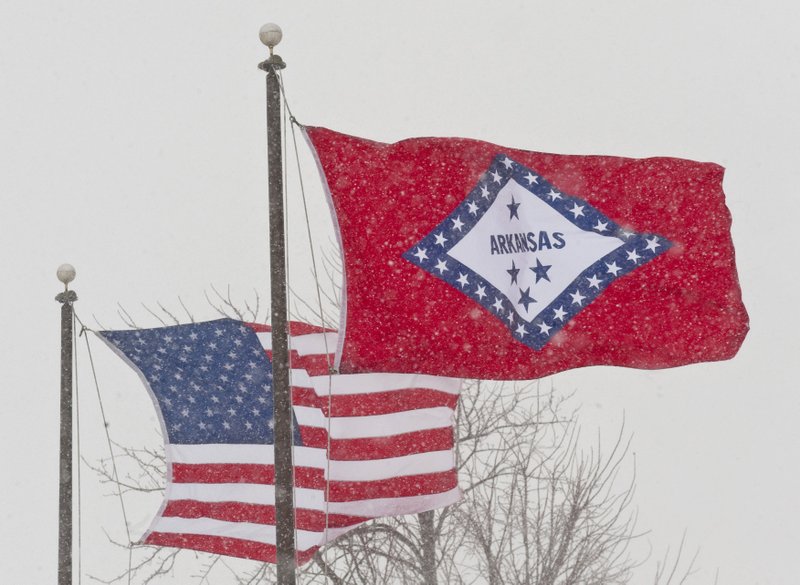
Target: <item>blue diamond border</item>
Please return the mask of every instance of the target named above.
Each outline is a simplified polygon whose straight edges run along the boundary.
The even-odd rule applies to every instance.
[[[651,261],[673,246],[672,242],[660,235],[626,230],[583,199],[559,190],[534,170],[513,160],[503,153],[498,153],[475,186],[452,212],[430,232],[402,255],[404,259],[442,280],[486,309],[505,324],[517,340],[536,350],[540,350],[573,318],[596,299],[612,282]],[[530,323],[519,316],[506,296],[477,273],[447,254],[473,228],[495,201],[500,190],[512,179],[580,229],[622,239],[624,244],[591,265],[576,277],[569,286]],[[596,281],[602,275],[601,284],[592,285],[592,280]],[[604,223],[606,230],[597,231]]]

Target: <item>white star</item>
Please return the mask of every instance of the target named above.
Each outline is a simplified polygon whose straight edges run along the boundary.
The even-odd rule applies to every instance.
[[[551,188],[551,189],[547,195],[547,196],[551,198],[552,201],[554,201],[562,198],[561,194]]]
[[[437,266],[436,264],[435,269],[439,270],[440,274],[443,274],[443,272],[448,270],[447,266],[445,261],[441,259],[437,261]]]
[[[579,289],[578,291],[577,289],[575,293],[569,293],[572,297],[572,304],[577,304],[581,306],[583,301],[586,297],[582,295],[581,295]]]
[[[463,223],[460,219],[461,218],[457,216],[455,219],[452,219],[454,226],[453,224],[453,229],[458,229],[460,232],[464,224]]]
[[[608,222],[602,222],[598,220],[596,225],[592,228],[600,232],[608,231]]]
[[[230,424],[226,421],[223,422],[223,427],[227,430],[231,429],[230,428]]]
[[[251,422],[247,421],[246,420],[245,425],[248,430],[251,430],[253,425],[252,424]]]
[[[170,343],[173,341],[173,337],[169,335],[165,335],[163,338],[163,339],[166,343]]]
[[[628,238],[633,235],[634,235],[633,232],[626,230],[621,230],[620,233],[621,236],[627,239]]]
[[[654,236],[652,239],[647,238],[647,242],[646,249],[655,252],[657,247],[660,247],[660,244],[658,242],[658,238]]]
[[[448,240],[444,237],[443,233],[441,233],[435,235],[436,240],[435,244],[439,245],[443,247],[444,247],[444,243]]]
[[[554,311],[554,318],[563,321],[566,314],[566,311],[563,310],[563,306],[556,309]]]
[[[586,279],[589,283],[589,286],[595,288],[599,290],[599,286],[601,282],[601,278],[600,280],[595,274],[590,278],[587,277]]]
[[[540,329],[540,332],[546,335],[549,335],[549,331],[553,328],[544,322],[543,322],[538,325]]]
[[[413,256],[417,257],[420,262],[421,262],[428,259],[428,257],[425,249],[418,247],[417,252],[414,253]]]
[[[478,210],[478,205],[471,201],[469,202],[468,203],[468,210],[470,214],[476,215]]]
[[[195,341],[198,337],[198,334],[195,332],[191,332],[189,336],[191,340]]]
[[[538,176],[533,175],[532,173],[528,172],[527,176],[524,178],[528,181],[529,185],[536,184],[538,184]]]
[[[506,169],[510,169],[513,165],[513,161],[509,158],[506,156],[501,162],[505,167]]]
[[[492,171],[491,174],[493,178],[493,182],[501,183],[501,176],[498,172],[494,171]]]
[[[616,277],[618,273],[622,269],[618,266],[617,266],[616,262],[612,262],[611,264],[606,263],[607,269],[608,269],[608,273],[612,274]]]
[[[468,279],[466,274],[459,273],[459,277],[458,277],[457,281],[461,284],[462,288],[468,284],[469,284]]]
[[[638,254],[636,250],[635,249],[631,251],[627,251],[628,260],[637,263],[640,258],[641,258]]]
[[[507,319],[509,322],[509,324],[513,323],[514,317],[513,311],[509,311],[508,316],[507,314]]]
[[[527,331],[522,323],[516,329],[516,333],[521,337],[527,334]]]
[[[484,286],[478,286],[477,290],[475,292],[476,295],[482,300],[486,295]]]
[[[575,220],[579,216],[584,216],[583,210],[585,206],[580,206],[575,203],[573,205],[573,209],[567,210],[573,213]]]
[[[481,185],[481,196],[484,198],[488,199],[490,194],[489,190],[488,189],[485,185]]]
[[[501,312],[503,308],[502,302],[500,299],[496,298],[495,302],[493,303],[492,307],[496,309],[497,312]]]

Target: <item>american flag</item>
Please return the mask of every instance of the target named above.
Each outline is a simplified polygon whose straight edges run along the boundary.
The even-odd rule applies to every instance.
[[[161,417],[168,466],[164,505],[140,541],[145,544],[185,548],[275,563],[275,534],[272,377],[270,328],[263,325],[224,319],[214,321],[150,329],[100,332],[101,337],[140,373]],[[461,385],[458,379],[424,375],[383,373],[330,376],[328,366],[337,343],[337,332],[299,323],[291,323],[291,383],[295,428],[293,455],[294,465],[297,562],[304,563],[324,544],[371,518],[420,512],[452,504],[460,498],[453,446],[454,413]]]

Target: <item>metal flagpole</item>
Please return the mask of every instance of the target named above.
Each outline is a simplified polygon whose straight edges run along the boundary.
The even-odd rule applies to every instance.
[[[260,28],[259,38],[269,49],[270,57],[258,66],[266,72],[267,140],[270,247],[272,353],[273,375],[272,388],[274,399],[274,450],[277,568],[277,585],[295,585],[295,520],[293,494],[292,448],[293,444],[292,413],[289,379],[289,357],[287,323],[287,306],[281,138],[280,99],[280,89],[277,71],[286,67],[284,61],[272,52],[274,47],[281,41],[282,33],[281,28],[274,24],[267,24]]]
[[[62,304],[61,311],[61,379],[60,402],[60,461],[59,484],[59,526],[58,585],[72,585],[72,536],[73,532],[72,513],[72,445],[72,416],[73,404],[72,400],[73,358],[73,304],[77,299],[76,292],[68,290],[68,286],[75,276],[75,268],[68,264],[62,264],[57,271],[57,277],[64,285],[64,291],[54,298]]]

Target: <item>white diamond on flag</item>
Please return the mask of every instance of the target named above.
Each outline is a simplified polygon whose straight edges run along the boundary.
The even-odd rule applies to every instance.
[[[516,338],[534,349],[540,349],[574,316],[593,301],[616,279],[643,265],[668,249],[672,244],[660,235],[636,233],[623,228],[584,200],[563,192],[530,169],[499,153],[478,183],[455,210],[433,230],[403,255],[405,259],[443,280],[484,307],[504,323]]]

